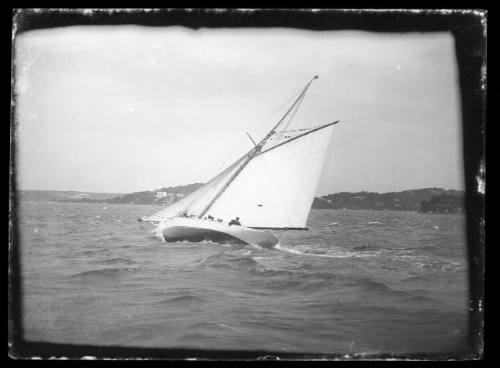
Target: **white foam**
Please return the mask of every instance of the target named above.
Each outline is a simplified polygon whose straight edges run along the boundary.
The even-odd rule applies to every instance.
[[[216,245],[226,247],[231,247],[235,244],[225,243],[218,243],[205,240],[199,243],[203,244]]]
[[[346,256],[343,256],[338,254],[334,255],[330,254],[320,254],[304,252],[291,248],[277,244],[275,248],[284,252],[285,252],[297,255],[308,256],[320,257],[333,258],[342,258]]]
[[[328,258],[362,258],[378,256],[381,253],[376,251],[364,252],[360,253],[360,252],[347,251],[342,249],[329,249],[333,252],[326,254],[321,254],[304,251],[299,250],[295,248],[286,247],[279,244],[274,247],[281,251],[297,255],[306,256]],[[308,247],[313,247],[312,245]]]
[[[243,249],[241,250],[239,250],[229,253],[230,254],[241,256],[247,256],[252,254],[251,250],[247,250]]]
[[[160,240],[164,243],[166,242],[164,238],[161,230],[160,227],[157,227],[151,231],[151,234],[156,238]]]
[[[288,247],[283,247],[278,243],[275,247],[275,249],[277,249],[281,251],[287,252],[289,253],[302,255],[303,253],[294,249],[286,248]]]
[[[228,325],[221,323],[216,323],[219,327],[235,331],[240,332],[240,330],[238,328]]]
[[[261,246],[257,244],[249,244],[251,247],[257,249],[262,250],[265,249]]]

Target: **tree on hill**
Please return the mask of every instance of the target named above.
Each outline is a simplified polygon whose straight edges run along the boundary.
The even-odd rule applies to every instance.
[[[463,209],[463,200],[462,196],[458,195],[450,194],[443,194],[439,195],[432,196],[429,200],[425,200],[420,203],[420,212],[427,213],[455,213]]]
[[[418,211],[421,207],[421,202],[429,200],[433,196],[445,194],[461,198],[463,196],[463,192],[452,190],[448,191],[440,188],[422,188],[424,189],[408,190],[397,192],[379,193],[362,191],[354,193],[344,192],[326,195],[319,198],[315,198],[313,202],[312,208],[323,209],[340,209],[344,208],[348,209],[373,210],[393,210]]]

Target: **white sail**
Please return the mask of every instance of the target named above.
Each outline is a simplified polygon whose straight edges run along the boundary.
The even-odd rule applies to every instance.
[[[227,173],[219,180],[207,189],[204,193],[194,200],[192,202],[186,209],[186,214],[189,216],[203,217],[203,212],[204,210],[223,188],[228,183],[231,178],[240,167],[243,164],[239,162],[237,165],[232,165],[230,170],[227,170]],[[211,212],[207,212],[205,216],[211,215],[213,216]]]
[[[244,155],[204,185],[192,193],[182,199],[163,209],[149,216],[143,217],[141,221],[153,222],[157,222],[183,214],[198,216],[201,211],[192,210],[191,207],[196,208],[208,204],[215,196],[217,192],[227,181],[235,170],[238,169],[242,162],[247,157]]]
[[[220,218],[225,222],[239,216],[243,226],[259,228],[305,228],[310,210],[321,172],[332,131],[332,125],[338,121],[312,129],[308,128],[286,130],[294,116],[306,92],[313,80],[319,78],[315,76],[301,92],[299,96],[281,119],[259,144],[206,184],[182,200],[148,217],[144,217],[142,221],[162,221],[173,217],[188,216],[203,218],[210,215],[216,219]]]
[[[243,226],[250,227],[275,228],[305,228],[320,176],[332,131],[332,125],[318,131],[307,134],[262,153],[253,158],[212,206],[209,211],[212,216],[226,220],[239,217]]]

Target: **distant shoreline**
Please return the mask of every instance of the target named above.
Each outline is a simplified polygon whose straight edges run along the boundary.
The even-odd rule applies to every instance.
[[[72,201],[46,201],[26,200],[22,200],[19,202],[28,203],[42,203],[65,204],[85,204],[96,205],[103,204],[112,206],[116,205],[118,206],[122,205],[153,206],[163,208],[167,207],[162,205],[154,204],[145,204],[123,203],[92,202]],[[347,211],[373,212],[416,212],[420,213],[419,211],[409,210],[398,210],[390,209],[392,210],[384,209],[359,209],[347,208],[343,209],[333,208],[316,208],[312,207],[311,210],[326,211],[336,211],[340,212]],[[426,213],[429,214],[433,214],[440,215],[438,214],[449,215],[459,215],[463,212],[451,212],[449,213]]]
[[[465,192],[456,190],[447,190],[440,188],[425,188],[419,189],[383,193],[369,192],[342,192],[313,198],[312,209],[354,210],[383,211],[413,211],[429,213],[454,213],[463,212],[464,208],[463,204]],[[156,190],[131,193],[127,194],[105,193],[96,193],[69,191],[47,191],[27,190],[18,192],[19,201],[37,202],[78,203],[153,205],[161,207],[166,207],[188,195],[203,185],[201,182],[183,186],[163,188]]]

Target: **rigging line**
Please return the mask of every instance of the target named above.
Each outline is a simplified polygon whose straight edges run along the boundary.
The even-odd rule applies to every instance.
[[[235,169],[241,162],[251,151],[250,151],[238,159],[217,175],[206,184],[211,184],[203,191],[181,210],[175,215],[177,215],[188,210],[190,206],[191,206],[206,193],[215,186],[220,183],[223,179],[227,178],[227,175],[231,173],[231,171]],[[199,217],[200,219],[204,213]]]
[[[309,81],[302,91],[300,95],[279,121],[273,128],[258,144],[247,156],[247,158],[237,170],[230,178],[228,181],[220,190],[216,195],[204,209],[197,218],[202,218],[205,213],[212,207],[216,200],[220,197],[239,174],[254,157],[259,154],[262,148],[269,139],[275,132],[275,131],[285,118],[292,110],[297,103],[305,94],[313,81],[314,80],[319,78],[316,76]]]
[[[220,155],[215,156],[208,161],[206,166],[204,167],[203,172],[200,176],[200,178],[207,179],[207,183],[213,178],[215,177],[214,173],[219,173],[223,171],[233,163],[236,161],[238,161],[233,158],[241,153],[238,152],[244,145],[244,137],[240,137],[237,141],[233,148],[226,150]]]
[[[294,94],[285,102],[277,109],[272,112],[265,117],[262,122],[259,126],[255,128],[254,132],[258,132],[263,126],[268,124],[270,120],[275,120],[273,117],[283,110],[285,106],[288,106],[291,101],[296,99],[300,93],[302,93],[303,89],[304,88],[302,88]]]
[[[190,207],[206,193],[221,181],[224,177],[222,174],[217,180],[210,185],[207,186],[203,191],[199,193],[199,195],[194,198],[180,210],[174,215],[177,216],[182,213],[187,213]]]
[[[284,107],[289,105],[289,103],[297,98],[304,90],[304,88],[301,88],[289,98],[277,109],[272,112],[262,119],[262,123],[257,127],[253,131],[257,137],[259,136],[258,131],[266,125],[268,125],[270,121],[276,119],[270,119],[282,111]],[[233,153],[241,147],[243,143],[243,139],[240,139],[231,151],[229,151],[226,157],[230,157]],[[225,166],[225,163],[224,163],[216,167],[221,167]],[[215,161],[210,168],[214,167],[216,166]],[[254,145],[258,145],[255,142]]]
[[[304,88],[301,88],[288,99],[277,109],[272,112],[265,117],[260,125],[256,128],[255,128],[254,132],[258,132],[261,128],[268,124],[272,117],[276,115],[281,111],[282,111],[285,106],[289,105],[290,101],[295,100],[303,92]],[[215,161],[208,166],[205,170],[207,173],[214,168],[220,169],[221,167],[225,167],[227,161],[221,162],[218,166]],[[241,147],[243,143],[243,138],[241,138],[234,147],[234,148],[229,151],[224,157],[231,157],[235,151]],[[257,134],[257,138],[258,136],[261,134]]]
[[[256,155],[258,156],[270,151],[283,145],[300,138],[309,134],[317,131],[327,127],[338,123],[340,121],[334,121],[336,122],[328,123],[326,124],[313,129],[289,139],[289,140],[279,143],[263,151],[261,151]]]
[[[289,118],[287,123],[286,123],[282,126],[282,130],[286,130],[290,125],[296,114],[297,113],[300,106],[304,99],[305,95],[302,95],[297,104],[295,109],[294,109],[290,115],[290,118]]]
[[[183,206],[175,213],[174,217],[179,215],[181,213],[186,212],[191,205],[195,202],[204,194],[215,185],[223,178],[222,173],[215,177],[205,184],[207,186],[200,193],[191,200]],[[213,181],[212,183],[210,182]]]
[[[220,183],[224,178],[226,178],[229,173],[242,161],[245,156],[244,155],[227,167],[222,171],[218,174],[212,178],[205,184],[206,188],[199,192],[194,198],[184,205],[177,211],[173,217],[177,216],[182,213],[188,211],[191,206],[205,194],[216,185]],[[163,218],[157,215],[171,207],[169,207],[154,214],[148,217],[156,217]],[[195,191],[189,195],[196,193]]]
[[[318,76],[316,76],[312,79],[311,79],[303,89],[300,95],[279,121],[273,128],[259,144],[259,146],[262,146],[272,135],[275,131],[289,114],[295,106],[300,99],[304,96],[314,79],[318,79]]]
[[[202,218],[204,214],[205,215],[215,202],[224,192],[227,188],[234,180],[248,163],[259,150],[260,146],[256,146],[247,156],[246,158],[240,166],[236,171],[229,179],[223,187],[219,191],[209,203],[200,213],[197,218]]]
[[[258,146],[257,145],[253,139],[248,132],[246,133],[254,145],[254,146]]]
[[[296,99],[296,100],[289,110],[287,112],[281,119],[282,122],[292,110],[292,114],[286,125],[288,126],[291,122],[298,110],[301,104],[305,97],[305,93],[309,87],[313,80],[318,78],[316,75],[307,85],[296,93],[283,104],[273,115],[277,114],[283,107],[287,105],[291,100]],[[254,146],[259,146],[253,140],[247,132],[247,134],[250,138],[254,144]],[[268,122],[266,121],[260,125],[258,129]],[[231,151],[234,152],[236,148]]]

